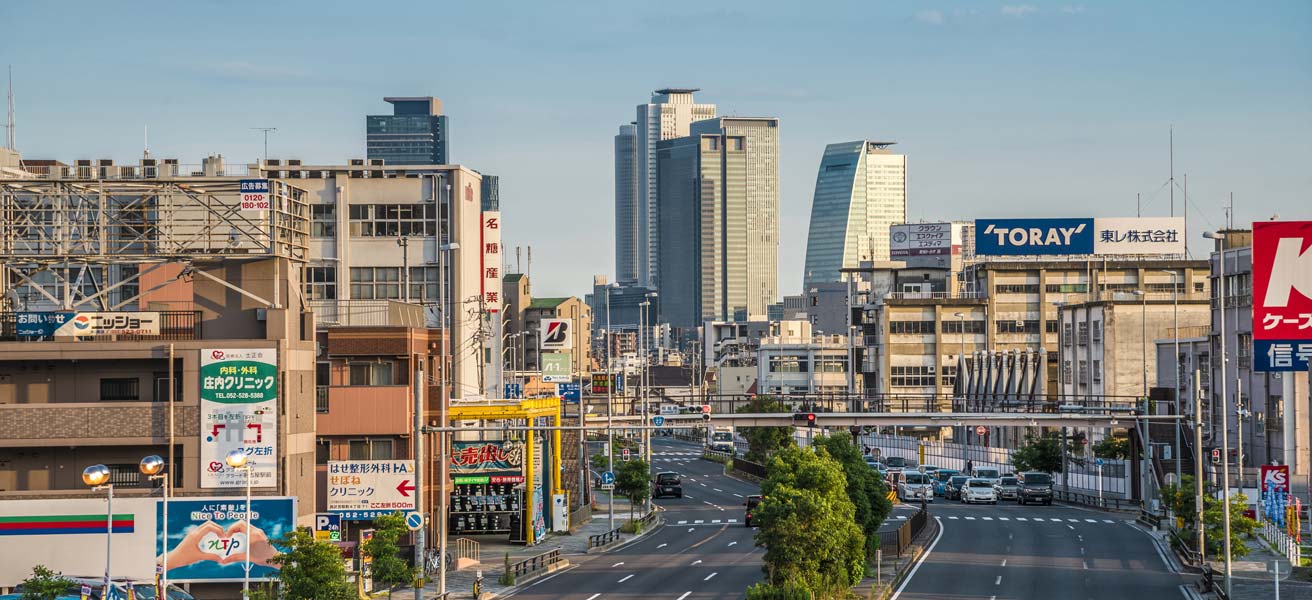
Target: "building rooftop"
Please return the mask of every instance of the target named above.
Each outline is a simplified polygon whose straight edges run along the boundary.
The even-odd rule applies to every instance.
[[[525,276],[521,273],[510,273],[503,276],[503,281],[512,282],[516,282],[520,280]]]
[[[570,299],[570,297],[548,297],[544,298],[533,298],[527,308],[530,309],[553,309],[557,307]]]
[[[657,94],[667,95],[671,94],[679,94],[694,93],[701,90],[699,88],[664,88],[653,91]]]

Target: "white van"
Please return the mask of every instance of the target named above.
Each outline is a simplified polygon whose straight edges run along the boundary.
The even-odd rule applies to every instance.
[[[926,502],[933,502],[933,481],[931,477],[919,471],[904,471],[898,486],[898,497],[905,502],[911,500],[918,501],[922,499]]]

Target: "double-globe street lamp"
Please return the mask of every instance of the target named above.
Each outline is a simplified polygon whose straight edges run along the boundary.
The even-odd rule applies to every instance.
[[[114,531],[113,495],[114,484],[110,481],[112,472],[105,464],[95,464],[84,469],[82,476],[83,482],[95,491],[105,490],[107,494],[106,547],[106,555],[102,594],[104,598],[109,598],[112,573],[112,538]],[[138,469],[150,480],[162,480],[164,497],[163,514],[163,534],[164,560],[161,570],[160,589],[167,590],[167,541],[168,503],[171,486],[166,472],[164,459],[157,455],[151,455],[142,459]]]

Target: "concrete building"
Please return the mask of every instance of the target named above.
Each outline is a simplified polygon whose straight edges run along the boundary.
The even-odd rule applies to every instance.
[[[888,150],[895,142],[861,141],[829,144],[825,149],[817,176],[811,214],[803,286],[840,281],[840,269],[857,267],[862,260],[890,260],[889,227],[906,221],[906,157]]]
[[[808,320],[817,335],[848,335],[851,318],[849,307],[852,294],[855,290],[855,285],[847,281],[835,281],[811,284],[804,290],[801,309],[785,315],[789,319],[797,319]]]
[[[506,304],[506,310],[503,316],[504,330],[507,340],[506,365],[514,371],[537,371],[541,369],[539,356],[542,351],[540,338],[542,322],[548,319],[571,319],[572,333],[571,348],[561,351],[570,353],[574,373],[589,373],[592,367],[594,318],[592,309],[588,304],[576,297],[532,297],[529,276],[522,274],[508,274],[503,281],[503,292]]]
[[[700,104],[695,102],[694,95],[696,88],[665,88],[654,91],[649,103],[637,105],[634,146],[636,187],[637,238],[635,245],[637,256],[638,283],[648,287],[658,287],[656,281],[659,274],[659,257],[658,144],[662,141],[689,136],[691,123],[716,117],[715,104]]]
[[[847,336],[835,335],[813,335],[810,323],[803,321],[783,321],[778,324],[778,335],[762,338],[757,349],[756,393],[775,396],[835,394],[846,394],[853,383],[849,367],[851,350]]]
[[[618,134],[614,137],[614,178],[615,192],[614,201],[615,223],[615,279],[619,284],[637,284],[640,278],[639,243],[639,225],[646,220],[639,217],[645,208],[639,204],[636,124],[620,125]]]
[[[1058,316],[1060,343],[1057,358],[1061,371],[1059,392],[1063,399],[1101,399],[1128,407],[1138,405],[1138,399],[1148,397],[1151,389],[1162,385],[1157,380],[1157,352],[1153,341],[1171,336],[1177,326],[1181,328],[1205,326],[1209,317],[1208,300],[1197,295],[1178,302],[1169,292],[1141,295],[1130,293],[1113,293],[1103,299],[1065,304],[1059,307]]]
[[[449,162],[448,145],[449,130],[447,116],[442,114],[442,102],[435,97],[385,97],[385,101],[393,105],[393,115],[370,115],[366,117],[367,149],[367,158],[372,161],[379,160],[386,165],[445,165]]]
[[[660,238],[660,320],[678,328],[692,328],[707,320],[731,320],[742,310],[749,320],[767,317],[769,306],[777,302],[778,218],[778,118],[722,118],[694,123],[690,136],[659,142]]]

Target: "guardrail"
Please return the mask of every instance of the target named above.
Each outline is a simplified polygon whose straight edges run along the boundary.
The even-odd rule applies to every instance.
[[[1161,516],[1157,515],[1141,510],[1136,520],[1138,522],[1149,528],[1158,529],[1162,520]]]
[[[734,457],[731,454],[703,448],[702,459],[716,461],[716,462],[725,463],[729,461]]]
[[[470,559],[475,563],[481,562],[481,547],[480,543],[474,540],[466,538],[456,538],[456,559]]]
[[[653,524],[656,520],[656,512],[652,510],[637,521],[643,529]]]
[[[763,465],[740,458],[734,457],[732,468],[737,471],[740,471],[749,475],[763,479],[767,476],[766,468]]]
[[[1054,489],[1053,493],[1055,499],[1071,503],[1080,504],[1097,508],[1116,510],[1127,510],[1140,508],[1140,502],[1136,500],[1130,500],[1117,498],[1103,497],[1088,494]]]
[[[1283,531],[1280,526],[1265,520],[1261,522],[1262,527],[1261,532],[1268,542],[1295,565],[1301,565],[1301,547],[1297,540]]]
[[[923,508],[893,531],[881,532],[881,548],[894,553],[900,558],[905,550],[910,546],[913,539],[918,535],[928,522],[928,512]]]
[[[620,539],[620,528],[616,528],[601,534],[591,535],[588,539],[588,549],[605,546]]]
[[[552,566],[560,561],[560,549],[555,549],[520,561],[511,565],[511,571],[517,580],[520,577]]]

